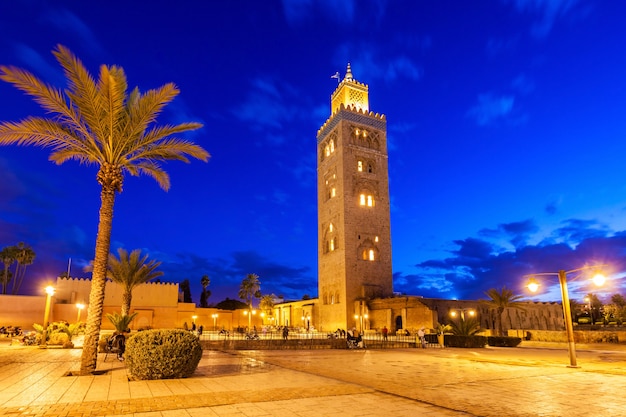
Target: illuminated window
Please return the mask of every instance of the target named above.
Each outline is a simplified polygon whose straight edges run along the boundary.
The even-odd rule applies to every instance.
[[[374,199],[372,195],[360,194],[359,199],[359,205],[364,206],[373,207],[374,205]]]
[[[334,224],[330,223],[329,228],[329,232],[333,232],[333,225]]]
[[[380,241],[379,240],[378,236],[376,236],[374,240],[376,242]]]
[[[334,251],[335,249],[335,240],[333,239],[331,239],[329,243],[329,251]]]
[[[358,172],[362,172],[363,170],[363,161],[361,161],[359,160],[357,164],[357,168]]]
[[[370,261],[374,261],[375,259],[375,253],[373,249],[370,249],[369,252],[369,259]]]
[[[327,145],[325,148],[325,154],[326,156],[330,156],[330,147]]]
[[[331,198],[336,196],[336,188],[333,187],[331,190]]]
[[[335,300],[335,296],[333,293],[330,297],[330,304],[334,304]]]
[[[331,140],[330,143],[330,153],[333,153],[335,149],[334,140]]]
[[[362,252],[362,256],[363,260],[375,261],[375,250],[373,249],[367,249]]]

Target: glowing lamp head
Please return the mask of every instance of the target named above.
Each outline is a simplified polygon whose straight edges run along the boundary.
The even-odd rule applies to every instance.
[[[537,291],[539,287],[539,283],[533,278],[530,278],[528,285],[527,283],[527,287],[531,292],[535,292]]]
[[[453,310],[453,311],[450,312],[450,314],[452,317],[456,317],[457,316],[457,312]]]
[[[468,313],[471,317],[474,317],[476,313],[474,310],[469,310]]]
[[[52,286],[47,286],[45,289],[46,294],[49,296],[53,296],[55,292],[55,288]]]
[[[604,285],[604,284],[606,281],[606,277],[600,272],[596,272],[593,277],[592,279],[595,285],[600,286]]]

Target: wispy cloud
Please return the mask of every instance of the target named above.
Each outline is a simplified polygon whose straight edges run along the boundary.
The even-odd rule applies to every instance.
[[[510,95],[496,95],[489,93],[478,95],[477,102],[467,111],[467,116],[474,120],[479,126],[488,126],[500,120],[505,120],[512,114],[514,107],[515,97]]]
[[[74,35],[72,38],[81,43],[85,50],[93,57],[100,59],[104,55],[104,51],[100,43],[95,35],[88,25],[74,13],[66,9],[60,8],[50,8],[42,17],[43,20],[48,22],[58,30]]]
[[[557,19],[562,17],[572,10],[579,0],[514,0],[514,6],[519,12],[530,13],[536,16],[536,20],[532,23],[531,34],[537,38],[544,38],[550,33]]]

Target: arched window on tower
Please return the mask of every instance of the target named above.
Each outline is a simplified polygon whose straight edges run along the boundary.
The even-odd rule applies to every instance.
[[[359,160],[357,162],[357,171],[359,172],[363,172],[363,161]]]
[[[359,205],[361,206],[374,207],[374,199],[373,195],[364,193],[361,193],[359,197]]]

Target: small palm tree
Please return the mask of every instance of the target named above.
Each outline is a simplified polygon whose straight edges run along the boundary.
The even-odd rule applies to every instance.
[[[112,323],[118,333],[122,333],[126,331],[126,330],[130,328],[130,324],[135,317],[139,313],[135,312],[129,315],[120,314],[116,312],[115,313],[106,315],[107,319]]]
[[[113,254],[109,255],[107,277],[123,287],[121,314],[124,316],[129,314],[131,305],[133,289],[139,285],[146,283],[155,278],[162,276],[163,272],[155,270],[162,264],[154,260],[147,262],[148,255],[141,257],[141,249],[134,249],[130,254],[123,248],[118,249],[119,259]]]
[[[499,337],[504,335],[502,320],[502,315],[506,308],[513,308],[521,310],[525,310],[522,300],[522,296],[513,294],[512,290],[503,287],[499,290],[492,288],[484,293],[491,299],[487,300],[481,302],[497,312],[498,332]]]
[[[459,318],[459,320],[452,322],[450,326],[451,330],[454,335],[463,336],[473,336],[480,332],[480,326],[478,320],[475,318],[471,317],[469,318]]]
[[[260,285],[259,276],[252,273],[247,275],[242,281],[238,294],[239,298],[245,301],[249,308],[253,307],[252,306],[252,298],[260,298]]]
[[[176,125],[155,126],[157,117],[164,107],[178,95],[179,90],[171,83],[142,94],[136,88],[129,94],[126,76],[121,67],[101,65],[97,81],[87,70],[81,61],[61,44],[52,53],[63,68],[68,84],[67,89],[61,90],[45,83],[26,70],[9,66],[0,66],[0,79],[9,83],[32,97],[51,117],[29,117],[19,122],[4,122],[0,124],[0,145],[31,145],[51,149],[50,160],[58,164],[71,160],[98,167],[97,181],[101,188],[101,201],[96,239],[86,331],[79,374],[89,374],[95,370],[97,362],[97,349],[103,310],[105,284],[110,246],[113,214],[116,194],[121,193],[125,174],[150,176],[165,190],[169,190],[170,180],[161,163],[167,160],[189,161],[188,156],[207,162],[209,155],[202,147],[173,136],[202,127],[197,123],[183,123]]]

